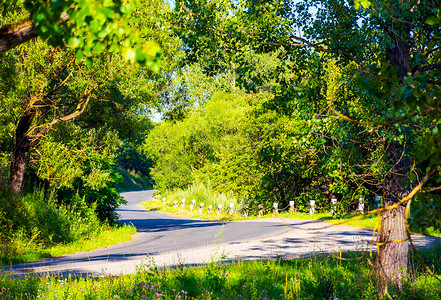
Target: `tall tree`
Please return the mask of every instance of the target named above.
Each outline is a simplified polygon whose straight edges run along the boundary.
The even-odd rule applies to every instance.
[[[134,3],[92,2],[80,7],[69,2],[55,7],[44,2],[39,6],[30,5],[25,1],[23,6],[29,10],[29,18],[35,26],[36,33],[41,33],[42,38],[38,38],[1,54],[2,68],[9,76],[3,76],[2,98],[18,116],[15,132],[15,145],[11,157],[9,187],[16,192],[21,192],[23,185],[23,180],[30,149],[36,146],[45,135],[60,123],[75,119],[84,113],[89,105],[96,113],[99,106],[99,115],[86,114],[80,121],[86,126],[96,127],[113,124],[120,132],[123,137],[130,135],[129,129],[135,126],[121,127],[122,121],[135,120],[138,113],[148,111],[158,100],[154,95],[162,90],[167,82],[166,76],[161,76],[157,73],[159,60],[159,43],[169,52],[164,58],[173,57],[178,53],[179,42],[170,35],[162,16],[167,13],[167,5],[160,1],[146,1],[143,7],[133,11],[137,7]],[[9,9],[2,22],[15,24],[2,27],[6,31],[19,27],[21,23],[15,22],[28,14],[23,8],[11,5],[5,5]],[[85,21],[92,27],[89,31],[77,30],[77,22]],[[58,21],[60,14],[69,13],[69,19],[62,24]],[[143,19],[140,23],[126,17],[131,14]],[[41,20],[41,14],[50,14],[53,19]],[[98,9],[99,13],[89,17],[89,9]],[[131,65],[127,61],[132,62],[137,61],[147,66]],[[173,68],[173,63],[169,63],[166,72]],[[53,49],[47,42],[59,45]],[[133,34],[133,40],[128,33],[129,28]],[[105,14],[104,19],[100,19],[101,14]]]
[[[406,229],[406,209],[410,204],[405,198],[414,188],[420,189],[419,181],[411,180],[410,171],[415,153],[410,150],[417,141],[415,135],[424,135],[431,126],[436,126],[439,116],[435,109],[439,95],[441,68],[439,50],[441,39],[439,27],[431,26],[426,23],[433,15],[437,8],[432,1],[397,1],[355,1],[357,6],[363,4],[365,8],[357,10],[345,1],[310,1],[297,4],[298,18],[305,24],[303,28],[311,47],[330,53],[343,65],[353,61],[358,65],[356,73],[359,78],[360,91],[370,95],[370,101],[382,108],[377,115],[367,115],[357,121],[341,114],[340,116],[349,121],[380,126],[385,137],[383,145],[385,162],[389,166],[383,177],[383,200],[385,206],[391,208],[383,211],[378,243],[378,252],[376,267],[380,289],[384,292],[389,281],[399,285],[402,275],[407,269],[407,261],[408,245]],[[427,170],[421,170],[429,175],[437,163],[439,153],[434,148],[430,148],[418,163],[429,161]],[[423,117],[427,126],[415,132],[418,121],[415,116]],[[311,16],[310,7],[315,7],[317,11],[316,16]]]
[[[327,0],[292,1],[287,3],[276,1],[250,1],[228,2],[220,1],[178,1],[176,7],[176,14],[179,19],[175,22],[186,46],[187,58],[191,61],[199,60],[207,62],[206,70],[212,74],[221,73],[220,62],[233,63],[237,55],[246,51],[247,47],[264,52],[283,46],[290,54],[287,59],[305,62],[291,71],[302,73],[304,65],[310,67],[315,59],[307,54],[315,53],[318,60],[325,63],[318,67],[323,69],[333,63],[345,73],[337,81],[338,88],[311,86],[309,92],[296,88],[295,84],[285,84],[269,106],[287,114],[293,114],[292,100],[301,95],[307,102],[307,111],[311,112],[316,108],[316,115],[331,115],[339,118],[340,136],[349,131],[344,123],[353,124],[351,140],[358,144],[367,142],[360,139],[368,132],[377,135],[379,151],[370,147],[364,147],[364,156],[376,152],[377,157],[369,167],[376,170],[383,196],[384,205],[389,208],[382,213],[382,222],[378,243],[378,258],[376,266],[380,286],[383,291],[389,281],[399,285],[402,274],[407,268],[408,243],[406,229],[406,210],[410,204],[409,199],[437,169],[439,158],[439,104],[441,67],[439,13],[436,15],[438,4],[428,0],[361,1]],[[411,167],[416,165],[422,168],[413,170],[418,176],[410,176]],[[345,93],[338,103],[335,97]],[[322,95],[327,96],[329,101],[321,100]],[[347,153],[342,146],[340,155]],[[329,137],[328,141],[335,141],[334,137]],[[306,111],[297,111],[301,116]],[[423,180],[416,180],[422,175]]]

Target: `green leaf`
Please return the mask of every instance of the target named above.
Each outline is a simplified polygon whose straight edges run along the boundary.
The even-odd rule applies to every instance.
[[[122,5],[120,9],[121,13],[125,14],[127,15],[132,13],[134,8],[130,3],[128,3],[123,5]]]
[[[76,48],[80,45],[81,41],[79,38],[75,37],[70,37],[68,41],[68,45],[72,48]]]
[[[136,54],[134,50],[130,48],[123,48],[121,53],[124,59],[132,63],[136,62],[135,61]]]
[[[113,1],[111,0],[104,0],[103,2],[103,6],[106,7],[110,7],[114,5]]]
[[[431,16],[426,19],[426,24],[431,25],[435,25],[440,24],[440,22],[441,20],[438,18],[434,16]]]
[[[370,7],[372,3],[368,0],[355,0],[354,3],[355,9],[357,9],[357,11],[360,7],[360,5],[365,8],[369,8]]]
[[[81,60],[83,58],[84,54],[81,50],[77,50],[75,56],[77,60]]]
[[[100,42],[97,42],[93,48],[94,51],[99,54],[100,53],[102,53],[104,51],[105,47],[104,43]]]

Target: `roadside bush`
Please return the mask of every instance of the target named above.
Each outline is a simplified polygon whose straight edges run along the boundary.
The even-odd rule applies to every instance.
[[[0,204],[0,256],[4,256],[28,253],[32,252],[43,247],[47,247],[59,243],[67,243],[94,236],[103,226],[95,212],[96,205],[88,206],[83,198],[78,199],[70,204],[61,204],[57,202],[56,194],[52,191],[46,191],[43,189],[37,189],[20,197],[11,194],[6,187],[0,187],[0,195],[1,199]]]

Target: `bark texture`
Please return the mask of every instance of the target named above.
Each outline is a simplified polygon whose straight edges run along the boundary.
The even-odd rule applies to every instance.
[[[393,284],[400,287],[400,282],[403,274],[407,273],[408,253],[408,243],[405,228],[405,203],[391,210],[386,211],[382,213],[381,228],[379,232],[379,240],[378,255],[376,261],[376,273],[378,282],[378,286],[381,292],[385,291],[388,284]],[[383,200],[385,207],[391,206],[399,202],[408,193],[406,179],[409,172],[411,164],[410,160],[406,155],[405,143],[401,144],[394,142],[386,145],[386,157],[387,161],[392,167],[386,175],[383,182]],[[397,67],[397,76],[402,79],[406,74],[410,72],[410,45],[399,37],[395,37],[391,44],[386,50],[386,57],[389,62],[391,67]]]
[[[35,110],[31,110],[26,112],[21,118],[16,129],[16,141],[14,149],[12,155],[11,154],[10,171],[9,186],[11,190],[19,194],[22,190],[28,155],[31,147],[31,142],[28,136],[28,133],[35,115]]]
[[[401,205],[396,208],[383,212],[378,242],[380,243],[378,254],[376,261],[376,270],[378,285],[381,291],[385,291],[387,284],[393,284],[400,287],[401,276],[407,272],[408,252],[408,244],[405,226],[405,206]],[[405,179],[410,167],[410,160],[405,155],[405,148],[401,145],[395,143],[391,143],[386,150],[388,162],[395,165],[386,176],[383,182],[383,197],[385,207],[392,206],[401,200],[408,192],[403,186],[405,183]]]
[[[34,22],[30,20],[23,20],[17,23],[6,25],[0,28],[0,54],[31,40],[32,39],[38,36]],[[63,12],[60,16],[60,20],[56,23],[60,24],[67,21],[69,18],[67,13]]]
[[[30,149],[39,143],[40,139],[52,129],[56,124],[74,119],[83,113],[87,107],[94,89],[90,90],[77,99],[78,103],[76,108],[69,114],[63,115],[55,118],[50,122],[45,119],[47,118],[41,118],[41,111],[49,105],[43,103],[47,97],[35,99],[29,103],[28,107],[20,118],[16,131],[15,147],[11,156],[10,170],[9,185],[10,189],[16,193],[20,193],[22,190],[27,161]],[[40,112],[40,118],[36,117]],[[40,104],[36,103],[41,100]]]
[[[0,28],[0,53],[5,52],[13,48],[34,38],[38,36],[35,29],[35,25],[32,21],[28,20],[24,20],[16,24],[10,25],[6,25]]]

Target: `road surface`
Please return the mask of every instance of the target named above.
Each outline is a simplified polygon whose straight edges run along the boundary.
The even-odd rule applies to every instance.
[[[67,274],[114,275],[136,272],[138,268],[171,266],[204,263],[226,259],[241,259],[246,260],[270,257],[296,257],[313,253],[325,253],[349,250],[356,251],[369,249],[373,231],[347,226],[330,226],[326,223],[317,221],[287,219],[288,227],[281,219],[268,219],[252,221],[228,222],[193,220],[166,215],[153,211],[147,211],[138,204],[152,198],[152,191],[135,191],[120,194],[127,200],[127,205],[122,206],[118,211],[121,222],[132,224],[138,229],[135,240],[92,251],[45,259],[35,262],[2,267],[3,269],[18,275],[30,273],[45,274]],[[427,246],[434,243],[437,239],[418,236],[413,236],[419,246]]]

